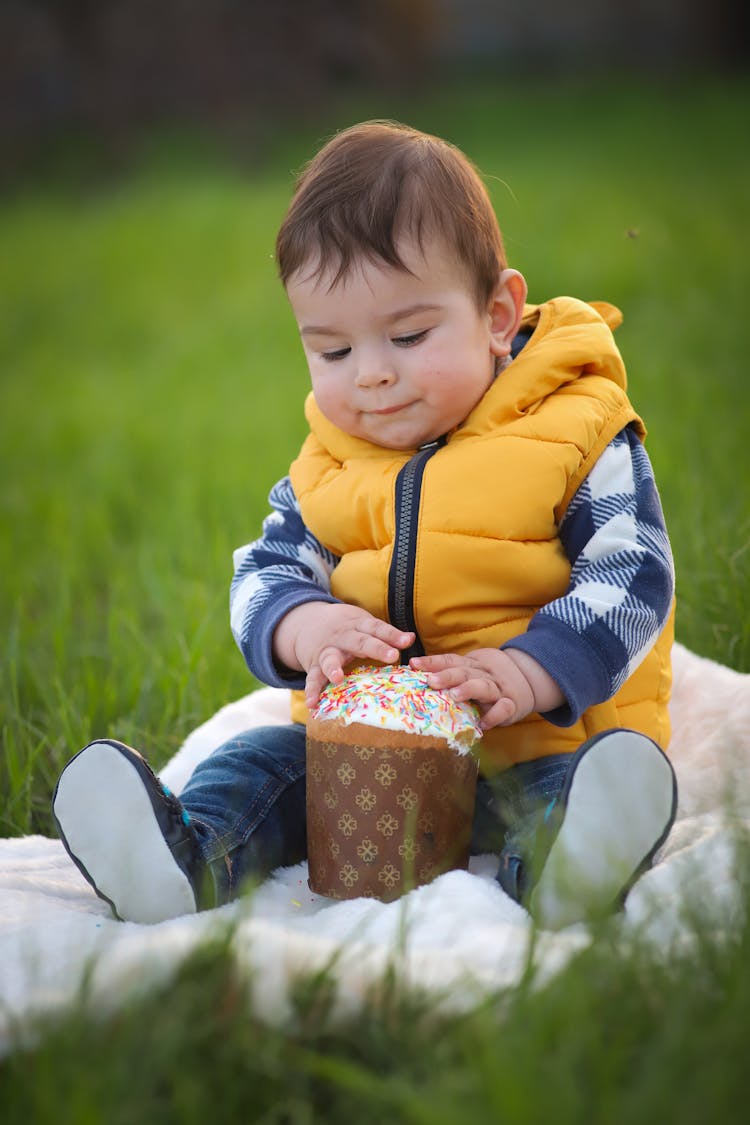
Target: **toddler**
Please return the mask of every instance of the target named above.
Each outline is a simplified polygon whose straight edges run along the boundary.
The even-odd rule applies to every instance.
[[[232,631],[252,673],[266,684],[293,689],[289,725],[249,730],[215,750],[193,773],[179,799],[162,785],[138,752],[112,739],[94,741],[67,763],[52,804],[63,843],[84,875],[120,918],[150,923],[228,901],[279,866],[297,864],[305,855],[305,719],[326,683],[340,681],[351,664],[407,662],[428,675],[430,684],[479,705],[483,729],[472,848],[499,854],[499,885],[548,928],[616,909],[666,837],[675,815],[676,786],[667,756],[674,579],[670,547],[644,440],[645,427],[627,397],[625,369],[611,332],[621,320],[615,307],[564,297],[529,305],[523,275],[508,266],[496,217],[478,171],[460,151],[444,141],[398,124],[374,121],[346,129],[327,143],[303,172],[277,238],[277,264],[299,331],[313,386],[305,407],[310,432],[287,476],[273,487],[261,537],[237,551],[230,599]]]

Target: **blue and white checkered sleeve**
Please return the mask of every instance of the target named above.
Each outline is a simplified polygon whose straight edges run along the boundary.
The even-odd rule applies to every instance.
[[[611,697],[634,671],[656,641],[670,614],[674,593],[674,571],[671,550],[650,461],[636,434],[628,427],[610,443],[570,503],[558,531],[572,569],[567,594],[542,608],[531,620],[526,633],[508,642],[505,647],[519,648],[533,656],[559,684],[567,703],[544,717],[559,726],[572,725],[588,707]]]
[[[274,632],[281,618],[294,607],[310,601],[337,602],[330,591],[330,576],[339,559],[318,541],[305,525],[289,478],[285,477],[274,486],[269,496],[272,511],[264,520],[261,538],[234,551],[234,573],[230,590],[230,615],[232,632],[251,672],[261,681],[271,686],[300,687],[304,686],[304,674],[280,668],[274,661],[272,646]]]

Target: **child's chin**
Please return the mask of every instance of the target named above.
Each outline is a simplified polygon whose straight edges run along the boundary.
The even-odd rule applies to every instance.
[[[414,450],[435,440],[431,432],[407,425],[395,426],[371,427],[367,435],[363,434],[371,443],[390,449],[401,451]]]

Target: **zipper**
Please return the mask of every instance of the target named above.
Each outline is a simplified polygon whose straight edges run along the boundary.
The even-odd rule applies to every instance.
[[[399,471],[395,485],[395,528],[394,545],[388,580],[388,610],[389,620],[398,630],[415,632],[415,641],[409,649],[402,652],[400,662],[405,665],[413,656],[424,655],[424,650],[416,628],[414,605],[414,586],[418,522],[423,476],[427,462],[445,443],[445,436],[421,447]]]

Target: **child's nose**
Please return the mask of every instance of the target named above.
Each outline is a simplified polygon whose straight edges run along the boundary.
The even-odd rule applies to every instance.
[[[366,388],[372,388],[391,385],[396,379],[396,373],[392,364],[380,356],[374,356],[368,357],[362,357],[359,362],[357,371],[356,382],[359,387]]]

